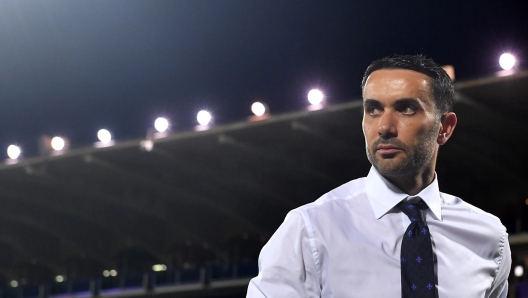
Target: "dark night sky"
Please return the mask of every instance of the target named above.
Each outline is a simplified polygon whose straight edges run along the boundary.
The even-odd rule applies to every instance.
[[[243,120],[248,116],[251,103],[256,100],[267,102],[272,112],[279,113],[302,109],[306,104],[306,92],[313,87],[319,87],[327,94],[329,103],[337,103],[360,97],[359,85],[362,72],[372,60],[395,53],[424,53],[442,64],[454,64],[459,80],[492,74],[499,69],[498,56],[504,51],[511,51],[525,60],[528,54],[528,10],[523,1],[404,1],[397,5],[392,1],[260,1],[254,0],[130,1],[17,1],[0,1],[0,149],[14,142],[22,146],[27,156],[36,155],[38,135],[62,134],[72,139],[72,147],[86,146],[95,141],[97,129],[104,127],[112,131],[118,140],[142,137],[157,115],[170,117],[176,131],[190,129],[195,123],[196,112],[203,108],[210,108],[219,124]]]

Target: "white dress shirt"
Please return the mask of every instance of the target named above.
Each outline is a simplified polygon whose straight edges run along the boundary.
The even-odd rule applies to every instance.
[[[351,181],[329,192],[314,202],[292,210],[283,223],[262,249],[259,259],[259,275],[251,280],[248,288],[247,297],[385,297],[401,297],[400,251],[403,234],[411,221],[396,206],[401,200],[421,197],[429,207],[424,214],[436,248],[439,298],[480,297],[506,297],[508,288],[507,280],[511,264],[511,255],[506,230],[498,218],[463,201],[459,198],[439,191],[437,179],[414,197],[409,197],[382,176],[372,167],[367,177]]]

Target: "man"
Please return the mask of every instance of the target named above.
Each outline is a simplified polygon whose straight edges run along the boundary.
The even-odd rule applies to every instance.
[[[511,264],[511,256],[505,228],[496,217],[466,203],[459,198],[439,191],[435,168],[439,147],[449,140],[457,123],[456,115],[452,111],[454,96],[453,83],[443,69],[427,58],[418,56],[392,56],[373,62],[366,70],[362,84],[364,109],[363,124],[367,155],[372,167],[367,177],[354,180],[327,193],[313,203],[298,208],[290,212],[283,223],[262,250],[259,260],[259,275],[250,281],[247,297],[475,297],[506,297],[508,289],[507,279]]]

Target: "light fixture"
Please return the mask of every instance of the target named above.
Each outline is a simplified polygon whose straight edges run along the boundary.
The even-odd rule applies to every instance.
[[[115,143],[112,139],[112,134],[106,129],[101,129],[97,132],[97,136],[99,140],[99,142],[95,142],[94,145],[96,148],[100,148],[107,147],[114,145]]]
[[[64,139],[60,137],[56,136],[51,139],[51,148],[56,151],[62,151],[65,147],[66,143]]]
[[[110,132],[106,129],[100,129],[97,134],[97,136],[100,142],[104,144],[107,144],[111,142],[112,140],[112,136]]]
[[[65,137],[59,136],[50,137],[46,135],[42,135],[39,139],[39,150],[40,154],[44,155],[48,155],[55,156],[63,154],[69,149],[70,143],[69,139]]]
[[[102,274],[103,274],[104,277],[108,277],[111,276],[113,277],[117,276],[117,271],[114,269],[110,269],[112,270],[104,270]]]
[[[18,281],[14,280],[13,279],[10,283],[10,286],[14,288],[18,287]]]
[[[65,282],[65,277],[62,275],[58,275],[55,277],[55,281],[59,283],[63,282],[64,280]]]
[[[255,116],[260,117],[261,117],[268,113],[268,109],[266,105],[260,102],[254,102],[251,107],[251,110]]]
[[[514,270],[514,274],[516,277],[520,277],[523,276],[524,272],[523,266],[519,265],[517,265]]]
[[[22,152],[20,147],[16,145],[9,145],[7,149],[7,153],[8,157],[12,160],[15,160],[19,158]]]
[[[165,271],[167,270],[167,266],[164,264],[156,264],[152,266],[152,270],[156,272]]]
[[[500,56],[499,61],[500,66],[505,70],[509,70],[513,68],[514,67],[516,63],[516,59],[512,54],[508,53],[505,53]]]
[[[166,132],[169,128],[170,125],[168,120],[166,118],[162,117],[158,117],[155,121],[154,123],[154,127],[156,130],[157,131],[161,133]]]
[[[324,95],[320,90],[316,89],[311,89],[313,90],[310,90],[307,97],[308,97],[308,100],[312,106],[313,104],[314,106],[323,104],[324,99]]]
[[[195,128],[198,130],[203,130],[209,128],[209,126],[212,120],[212,116],[210,112],[205,110],[202,110],[197,113],[197,118],[196,116],[197,122],[200,124]]]

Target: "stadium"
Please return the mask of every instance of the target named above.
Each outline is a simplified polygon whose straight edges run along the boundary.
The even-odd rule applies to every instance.
[[[151,133],[144,138],[70,150],[42,151],[40,156],[17,160],[10,159],[0,166],[2,196],[0,212],[0,272],[3,297],[244,297],[249,280],[258,274],[257,258],[260,250],[291,209],[313,201],[329,190],[366,173],[370,166],[366,158],[361,128],[362,101],[358,98],[338,104],[320,105],[289,113],[248,117],[246,121],[179,132]],[[528,257],[528,235],[521,232],[528,230],[527,171],[528,159],[524,153],[528,132],[528,71],[515,71],[456,83],[456,113],[461,120],[451,141],[441,149],[437,171],[441,179],[440,184],[445,192],[457,194],[468,202],[497,215],[508,229],[514,262],[510,276],[510,289],[514,289],[522,273],[522,260]]]

